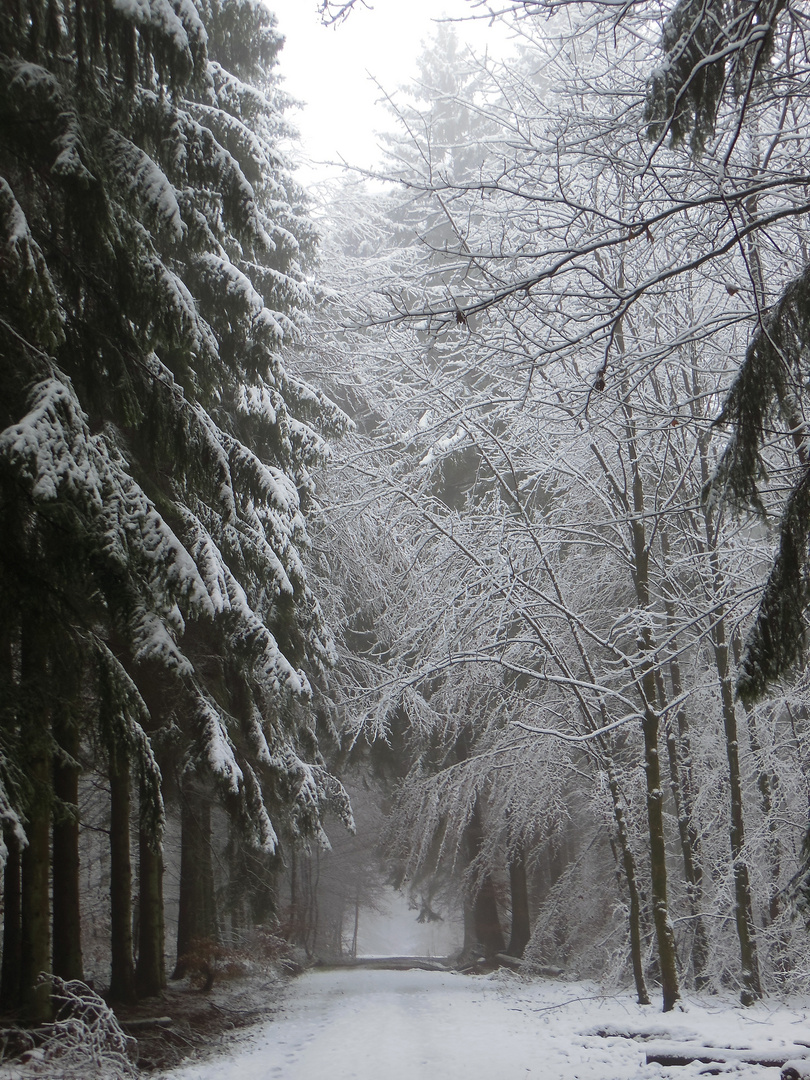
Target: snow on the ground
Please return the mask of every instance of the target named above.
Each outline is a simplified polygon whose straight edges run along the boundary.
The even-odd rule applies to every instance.
[[[761,1056],[810,1057],[800,1042],[810,1039],[810,999],[789,1008],[772,1000],[744,1009],[732,1001],[714,998],[686,999],[682,1009],[663,1016],[659,1006],[639,1007],[630,995],[604,996],[595,984],[554,981],[529,982],[503,974],[485,977],[437,971],[313,970],[292,983],[284,1010],[255,1033],[235,1043],[227,1056],[171,1071],[165,1080],[356,1080],[520,1080],[525,1077],[554,1080],[694,1080],[719,1067],[695,1063],[675,1068],[646,1063],[645,1050],[674,1043],[751,1049]],[[779,1080],[780,1068],[733,1062],[720,1067],[720,1074],[740,1080]]]

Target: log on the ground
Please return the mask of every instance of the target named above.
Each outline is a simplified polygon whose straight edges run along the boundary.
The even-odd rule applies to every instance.
[[[132,1032],[143,1031],[158,1028],[169,1028],[174,1022],[172,1018],[168,1016],[144,1018],[137,1018],[119,1022],[126,1031]]]
[[[523,966],[523,960],[520,958],[514,957],[504,953],[495,953],[495,959],[502,965],[514,970],[520,970]]]
[[[447,964],[438,958],[411,956],[393,956],[389,957],[342,957],[323,961],[323,967],[342,967],[361,968],[373,970],[410,970],[414,969],[432,971],[449,971]]]
[[[669,1044],[649,1045],[646,1049],[646,1064],[657,1064],[667,1066],[685,1066],[695,1062],[706,1064],[751,1064],[771,1068],[782,1068],[786,1061],[797,1056],[795,1047],[788,1047],[780,1049],[772,1048],[765,1050],[713,1047],[696,1044]]]

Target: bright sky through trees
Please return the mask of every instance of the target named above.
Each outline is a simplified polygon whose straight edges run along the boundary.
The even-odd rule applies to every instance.
[[[505,41],[505,31],[479,18],[471,19],[472,9],[468,0],[410,0],[406,5],[394,0],[376,0],[372,8],[360,6],[339,27],[322,27],[314,0],[270,0],[286,40],[280,63],[287,90],[306,105],[294,119],[302,134],[303,156],[313,163],[342,160],[365,167],[372,167],[379,157],[377,132],[392,127],[382,104],[383,91],[391,93],[412,77],[422,43],[432,35],[434,21],[443,17],[464,20],[459,26],[459,36],[477,52],[496,50]]]

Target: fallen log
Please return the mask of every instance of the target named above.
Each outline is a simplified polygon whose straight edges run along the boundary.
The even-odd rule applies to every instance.
[[[683,1044],[666,1044],[657,1046],[651,1045],[646,1048],[646,1064],[657,1064],[667,1066],[685,1066],[695,1062],[706,1064],[752,1064],[770,1068],[782,1068],[786,1061],[796,1056],[796,1047],[777,1048],[760,1051],[752,1049],[743,1049]]]
[[[496,953],[494,959],[500,964],[514,970],[520,970],[523,966],[523,960],[504,953]]]
[[[172,1018],[168,1016],[161,1017],[143,1018],[138,1018],[125,1021],[120,1021],[122,1027],[129,1032],[133,1032],[148,1030],[156,1028],[169,1028],[174,1022]]]

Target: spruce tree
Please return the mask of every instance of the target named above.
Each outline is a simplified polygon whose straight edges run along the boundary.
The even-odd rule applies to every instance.
[[[252,843],[271,850],[277,839],[265,794],[272,791],[274,814],[316,831],[324,801],[346,799],[322,768],[309,709],[309,672],[332,662],[332,642],[303,567],[311,470],[326,448],[317,427],[340,429],[343,414],[286,369],[280,355],[310,297],[306,266],[315,238],[278,147],[284,102],[269,73],[281,43],[272,14],[242,0],[164,0],[150,4],[20,0],[0,13],[0,266],[6,285],[0,301],[3,394],[0,409],[0,586],[11,626],[24,617],[41,631],[33,646],[40,678],[66,648],[76,652],[86,709],[83,738],[98,738],[117,778],[134,769],[141,787],[141,829],[158,853],[163,817],[162,782],[153,744],[160,729],[177,731],[181,771],[210,776]],[[20,634],[10,645],[12,680],[3,733],[7,746],[36,729],[47,761],[54,750],[49,731],[25,703]],[[23,796],[0,792],[9,823],[36,820]]]

